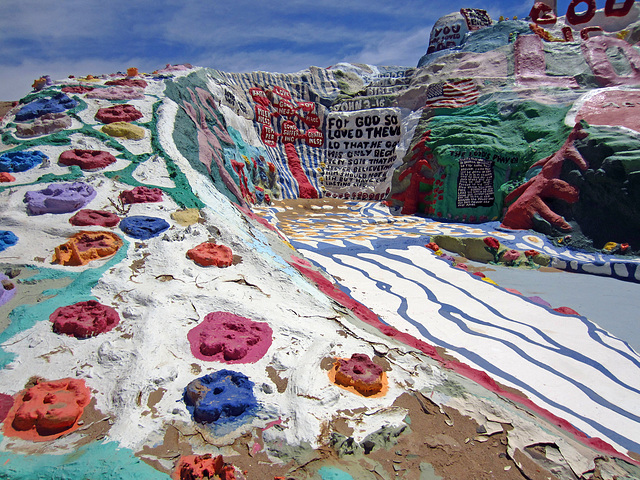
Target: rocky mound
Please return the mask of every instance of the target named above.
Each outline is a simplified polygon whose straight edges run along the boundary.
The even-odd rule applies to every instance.
[[[146,74],[136,71],[34,84],[38,89],[7,110],[2,120],[0,205],[2,265],[0,356],[0,476],[11,478],[475,478],[639,478],[640,356],[629,346],[570,309],[554,308],[471,274],[439,249],[451,237],[476,239],[456,242],[502,263],[558,266],[638,281],[637,162],[636,87],[639,83],[637,42],[639,9],[632,1],[604,10],[556,17],[550,9],[536,3],[530,20],[491,20],[483,10],[467,9],[441,19],[417,68],[342,64],[290,74],[232,73],[182,64]],[[601,253],[576,252],[565,246],[580,235]],[[47,114],[65,120],[49,130],[40,124]]]

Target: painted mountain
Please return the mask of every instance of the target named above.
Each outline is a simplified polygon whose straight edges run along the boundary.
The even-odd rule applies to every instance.
[[[56,80],[36,79],[33,92],[9,108],[2,119],[0,153],[0,478],[349,479],[625,479],[640,478],[640,357],[632,346],[574,310],[497,285],[469,261],[489,262],[501,268],[566,270],[639,283],[640,199],[640,8],[632,1],[595,8],[595,2],[583,0],[588,7],[579,13],[575,1],[561,14],[548,4],[535,3],[527,19],[491,19],[484,10],[463,9],[438,20],[416,67],[341,64],[294,73],[233,73],[187,65],[170,65],[149,74],[137,70]]]

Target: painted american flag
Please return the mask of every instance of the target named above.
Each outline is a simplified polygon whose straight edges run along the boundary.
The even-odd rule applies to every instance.
[[[443,82],[445,81],[430,84],[427,89],[427,98],[425,106],[428,108],[456,108],[468,106],[476,104],[479,96],[479,92],[473,79],[464,79],[460,80]]]

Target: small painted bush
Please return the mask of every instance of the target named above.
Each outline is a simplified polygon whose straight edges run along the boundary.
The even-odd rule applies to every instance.
[[[6,249],[18,243],[18,237],[14,233],[10,231],[0,230],[0,251],[4,251]]]
[[[81,182],[74,182],[72,183],[57,183],[51,184],[44,189],[36,191],[30,191],[25,194],[24,202],[27,204],[27,210],[30,215],[39,215],[49,213],[59,214],[73,212],[83,207],[91,201],[96,196],[96,192],[91,185]]]
[[[192,354],[197,358],[208,361],[219,361],[227,363],[253,363],[263,357],[268,350],[272,342],[272,330],[267,323],[259,322],[227,312],[213,312],[206,315],[201,323],[189,331],[187,336],[191,346]]]
[[[64,334],[78,338],[88,338],[111,330],[119,323],[120,319],[119,315],[116,310],[111,307],[92,300],[57,308],[50,316],[50,320],[53,324],[53,332],[60,334]]]
[[[85,265],[92,261],[109,257],[115,254],[123,244],[122,239],[114,233],[107,231],[82,231],[71,236],[67,242],[56,247],[52,262],[67,266],[78,266]]]
[[[45,114],[37,118],[33,122],[25,123],[16,123],[16,136],[21,137],[28,138],[55,133],[70,128],[72,125],[72,118],[61,112],[59,113],[51,113]]]
[[[189,383],[185,389],[184,400],[193,417],[196,422],[207,424],[221,422],[221,423],[230,422],[251,414],[257,409],[257,402],[253,393],[253,383],[243,373],[223,369],[196,379]]]
[[[102,108],[97,111],[95,118],[99,121],[106,124],[117,122],[131,122],[136,120],[142,118],[143,114],[132,105],[126,104],[120,104],[110,107]]]
[[[172,476],[173,480],[199,480],[219,478],[222,480],[236,480],[237,470],[232,464],[224,462],[222,454],[214,457],[210,454],[203,455],[190,455],[181,457]],[[244,476],[239,477],[244,479]]]
[[[165,220],[156,217],[142,216],[131,216],[125,218],[121,221],[119,226],[121,230],[129,236],[137,239],[144,240],[152,238],[167,230],[170,226]]]
[[[187,256],[201,266],[206,266],[227,267],[232,265],[233,261],[233,255],[232,251],[229,247],[211,242],[205,242],[187,251]]]
[[[48,158],[45,154],[40,151],[37,150],[33,151],[18,151],[5,153],[0,156],[0,172],[21,172],[29,170],[41,164],[44,159]]]
[[[368,396],[379,393],[383,387],[383,369],[375,363],[365,354],[354,353],[350,359],[337,359],[335,369],[335,382],[340,385],[347,387],[354,387],[356,391],[363,395]]]
[[[39,382],[35,385],[16,394],[14,398],[14,403],[5,420],[3,432],[5,436],[16,437],[33,441],[48,441],[69,433],[78,428],[78,422],[91,398],[90,390],[82,379],[65,378],[59,380]]]
[[[120,217],[113,213],[103,210],[81,209],[68,220],[73,226],[89,226],[93,225],[105,227],[115,227],[120,221]]]
[[[58,159],[58,163],[68,166],[75,165],[79,166],[82,170],[91,170],[103,168],[117,161],[116,158],[111,154],[109,152],[97,150],[77,149],[72,149],[61,153]]]
[[[161,202],[163,199],[163,193],[161,189],[157,188],[151,188],[144,186],[139,186],[130,190],[121,192],[119,196],[123,203],[127,204],[142,203],[148,203]]]
[[[73,108],[77,105],[77,102],[63,93],[59,93],[50,98],[40,98],[29,103],[19,110],[15,117],[15,121],[25,121],[32,120],[43,115],[53,113],[61,113],[68,109]]]

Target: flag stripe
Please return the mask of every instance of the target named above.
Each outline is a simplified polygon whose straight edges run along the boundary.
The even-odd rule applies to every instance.
[[[476,104],[479,96],[479,92],[472,78],[448,82],[440,82],[429,85],[427,89],[427,100],[425,106],[431,108],[457,108]]]

